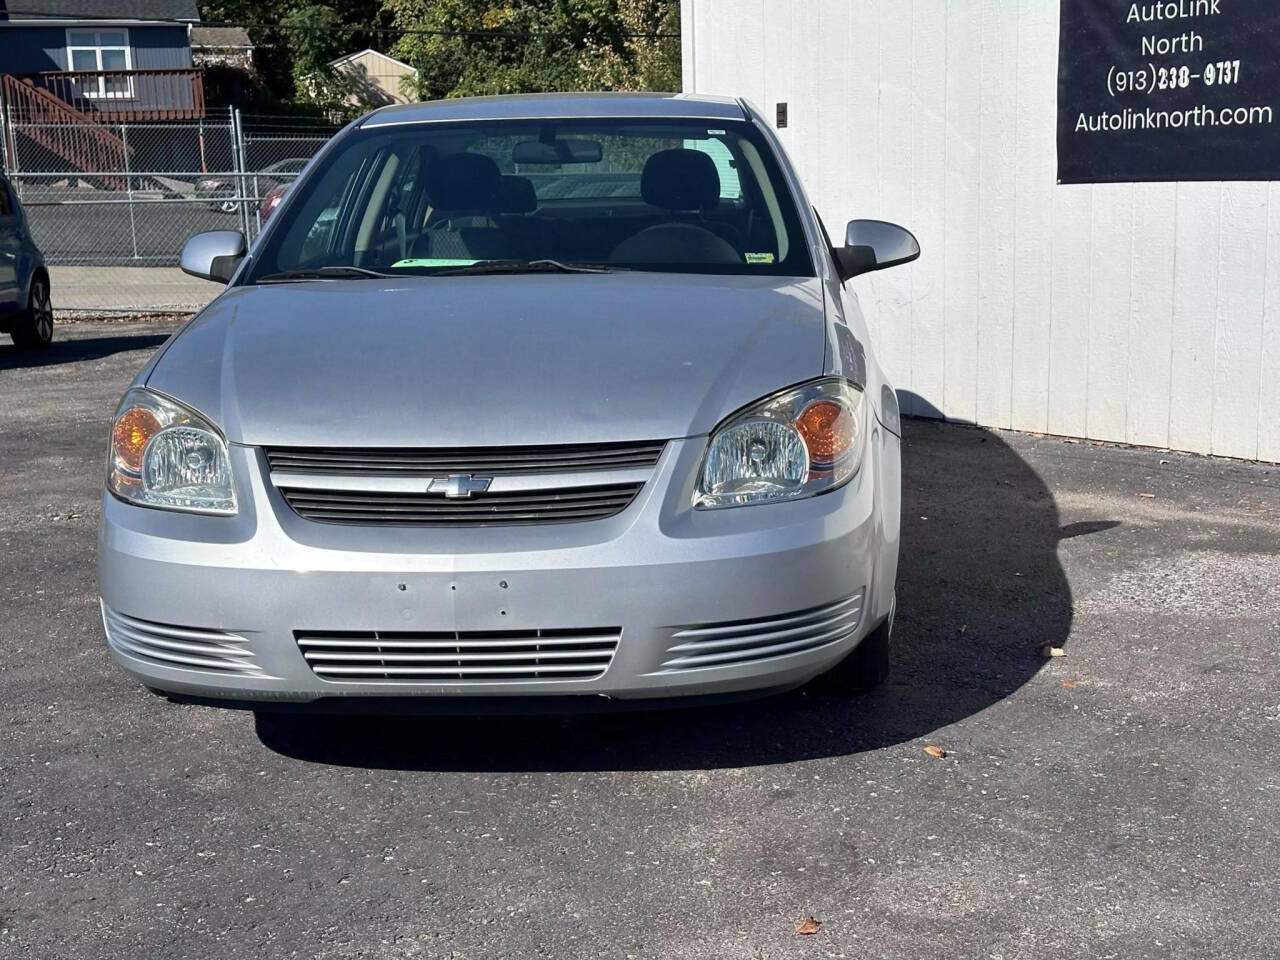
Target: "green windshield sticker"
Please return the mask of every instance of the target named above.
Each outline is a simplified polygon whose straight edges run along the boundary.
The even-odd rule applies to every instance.
[[[470,266],[480,262],[476,259],[429,258],[410,258],[398,261],[392,264],[392,268],[407,267],[439,267]]]
[[[753,253],[749,252],[745,254],[745,261],[750,264],[771,264],[775,262],[775,255],[772,253]]]

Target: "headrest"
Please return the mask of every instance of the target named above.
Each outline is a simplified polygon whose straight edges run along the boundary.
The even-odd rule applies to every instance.
[[[427,172],[426,184],[428,197],[437,210],[497,210],[501,175],[498,167],[492,159],[480,154],[462,152],[440,156]]]
[[[720,190],[719,174],[710,156],[697,150],[676,148],[654,153],[644,165],[641,181],[641,197],[649,204],[671,210],[710,210],[718,204]]]
[[[526,214],[536,211],[538,204],[536,194],[531,180],[525,177],[512,175],[502,175],[499,187],[499,211],[506,214]]]

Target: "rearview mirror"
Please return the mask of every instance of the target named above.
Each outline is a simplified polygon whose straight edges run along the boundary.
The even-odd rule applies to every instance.
[[[888,268],[916,260],[921,252],[918,242],[911,232],[898,225],[878,220],[853,220],[847,224],[845,245],[833,251],[842,281],[869,272]]]
[[[244,236],[238,231],[221,230],[199,233],[188,238],[181,253],[180,266],[183,272],[196,277],[221,283],[228,283],[245,255],[247,247]]]
[[[548,165],[601,162],[602,156],[602,145],[597,141],[574,139],[557,139],[553,141],[530,140],[517,143],[512,150],[512,162],[519,164],[537,164]]]

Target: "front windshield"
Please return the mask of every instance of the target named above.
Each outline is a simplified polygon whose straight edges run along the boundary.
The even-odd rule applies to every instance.
[[[283,275],[354,267],[379,273],[432,273],[539,264],[693,273],[812,276],[814,269],[794,203],[772,152],[757,129],[743,121],[593,119],[411,124],[360,129],[345,137],[298,186],[259,250],[248,283]]]

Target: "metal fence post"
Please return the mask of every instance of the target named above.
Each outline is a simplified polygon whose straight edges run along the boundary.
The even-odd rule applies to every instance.
[[[134,204],[130,159],[127,132],[128,128],[126,124],[120,124],[121,140],[123,148],[124,169],[126,181],[126,194],[127,194],[133,255],[134,260],[139,259],[137,228],[136,223],[136,214]]]
[[[4,103],[5,126],[8,138],[5,150],[5,159],[8,174],[15,174],[19,172],[20,166],[18,155],[17,136],[13,121],[12,104],[6,99]]]
[[[247,240],[251,237],[250,226],[247,173],[242,117],[239,108],[232,108],[233,161],[237,174],[236,179],[240,202],[242,230]]]
[[[201,173],[207,173],[207,164],[205,134],[204,122],[202,117],[199,122],[198,131],[198,145],[199,149]]]
[[[238,142],[237,111],[235,107],[228,107],[232,178],[234,185],[234,195],[237,200],[237,211],[243,228],[243,181],[241,176],[239,151]]]
[[[11,150],[10,141],[11,119],[7,99],[4,94],[3,83],[0,81],[0,172],[6,172],[8,165],[8,157]]]

